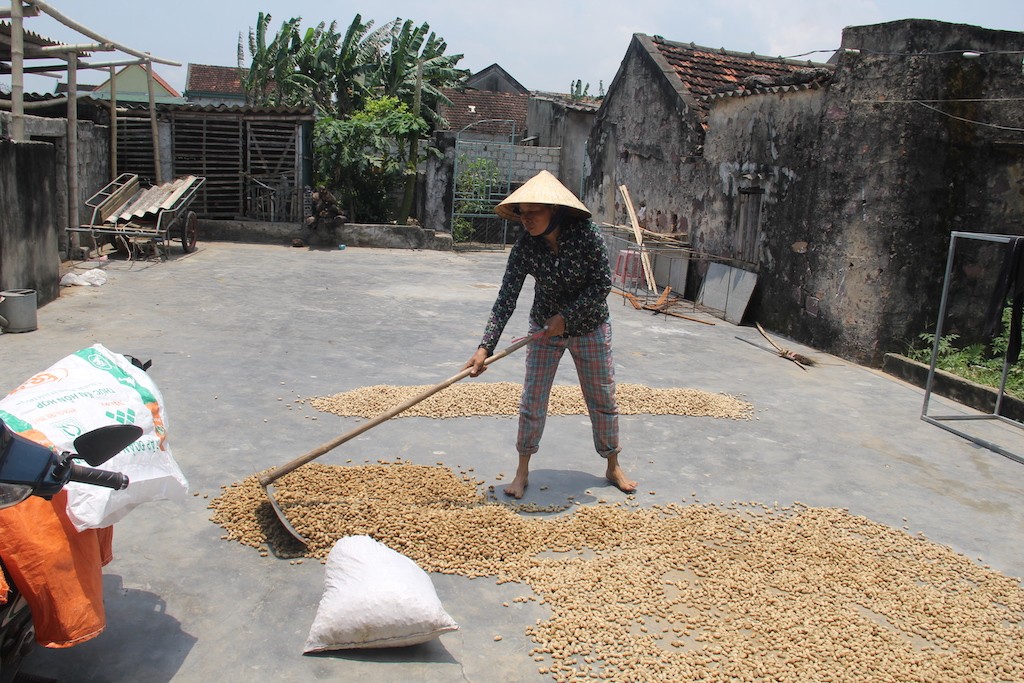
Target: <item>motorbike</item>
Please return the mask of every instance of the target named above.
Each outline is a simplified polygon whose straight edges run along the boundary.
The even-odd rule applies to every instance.
[[[50,499],[72,481],[119,490],[128,487],[128,477],[122,473],[97,468],[140,438],[144,431],[136,425],[110,424],[81,434],[73,442],[74,452],[65,451],[58,454],[48,447],[19,435],[0,419],[0,509],[17,505],[32,495]],[[22,660],[32,647],[35,634],[29,605],[1,564],[9,589],[7,602],[0,606],[0,683],[14,681]]]

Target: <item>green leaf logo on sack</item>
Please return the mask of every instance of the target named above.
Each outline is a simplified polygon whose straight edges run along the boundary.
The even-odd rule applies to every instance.
[[[71,439],[75,439],[83,433],[81,425],[76,422],[64,422],[55,426],[59,429]]]
[[[100,370],[108,373],[120,384],[132,389],[138,393],[143,402],[147,404],[156,403],[156,398],[149,390],[136,380],[132,376],[94,346],[79,351],[74,354]]]
[[[107,412],[105,416],[121,424],[134,424],[136,415],[135,411],[130,409],[120,410],[113,412]]]
[[[79,353],[84,359],[95,367],[103,371],[112,372],[115,368],[113,363],[112,363],[104,356],[92,349],[87,349],[83,352]]]

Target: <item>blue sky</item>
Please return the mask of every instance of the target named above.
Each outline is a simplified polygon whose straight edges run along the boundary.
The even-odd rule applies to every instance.
[[[871,24],[906,18],[932,19],[1024,32],[1024,0],[933,0],[929,1],[835,0],[612,0],[520,0],[492,4],[486,0],[380,1],[365,4],[301,0],[224,0],[132,3],[121,0],[46,0],[58,11],[108,38],[138,50],[181,63],[181,67],[157,65],[157,72],[179,91],[184,89],[187,62],[235,66],[239,33],[246,37],[261,10],[271,13],[273,31],[287,18],[301,16],[303,28],[335,20],[342,32],[357,13],[380,24],[397,17],[427,24],[448,43],[448,54],[464,54],[459,66],[477,71],[497,62],[528,89],[566,92],[577,78],[590,86],[591,94],[610,85],[634,32],[660,35],[670,40],[772,56],[791,56],[838,47],[844,26]],[[63,42],[89,42],[45,15],[26,20],[27,29]],[[26,91],[53,92],[56,80],[34,76],[26,82]],[[100,72],[79,74],[80,83],[98,83],[106,78]],[[828,51],[805,58],[825,61]],[[92,61],[106,61],[111,57],[97,53]],[[0,75],[0,83],[9,86],[11,77]]]

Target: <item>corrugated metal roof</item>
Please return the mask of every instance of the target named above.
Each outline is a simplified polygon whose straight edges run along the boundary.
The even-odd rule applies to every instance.
[[[127,222],[135,218],[154,217],[162,210],[170,209],[178,199],[188,191],[199,179],[195,176],[186,176],[170,182],[146,188],[133,197],[116,216],[111,216],[110,221]]]
[[[23,29],[24,55],[24,60],[48,60],[53,62],[54,72],[61,72],[66,71],[67,62],[53,55],[40,54],[38,48],[56,46],[65,44],[28,30]],[[12,59],[11,47],[12,25],[8,22],[0,22],[0,73],[11,73],[10,63]],[[80,52],[78,56],[77,64],[82,65],[81,58],[92,56],[90,52]],[[49,64],[40,65],[37,61],[33,61],[32,66],[49,66]]]
[[[42,55],[37,52],[38,48],[56,46],[65,44],[28,30],[23,29],[24,50],[26,59],[36,59],[40,58],[53,59],[53,55]],[[11,22],[0,22],[0,35],[4,38],[0,40],[0,61],[10,61],[12,57],[10,43],[13,29]],[[81,53],[80,56],[88,56],[89,53]]]
[[[256,115],[261,114],[286,115],[313,120],[314,111],[311,107],[291,106],[268,106],[213,104],[163,104],[159,103],[155,106],[159,112],[180,113],[215,113]],[[131,111],[142,113],[148,112],[148,103],[125,103],[124,109]],[[107,100],[84,98],[99,103],[108,104]]]

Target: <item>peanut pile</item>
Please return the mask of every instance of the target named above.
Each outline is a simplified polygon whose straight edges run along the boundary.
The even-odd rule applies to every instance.
[[[570,514],[528,516],[482,492],[471,471],[456,474],[448,467],[383,461],[342,467],[310,463],[276,481],[276,497],[293,525],[311,542],[298,548],[282,528],[255,476],[228,487],[209,505],[228,539],[283,556],[324,558],[339,537],[365,533],[417,562],[424,570],[522,584],[524,593],[513,604],[537,600],[550,609],[550,617],[527,627],[538,673],[557,681],[636,681],[851,682],[1024,681],[1024,590],[1019,583],[944,547],[842,510],[739,502],[722,507],[698,502],[641,507],[635,495],[613,504],[576,505]],[[494,610],[516,609],[504,602]],[[499,625],[514,622],[496,615]]]
[[[683,388],[653,388],[636,384],[616,384],[616,395],[620,414],[680,415],[737,419],[752,419],[752,407],[749,403],[728,395]],[[439,418],[474,416],[518,415],[522,385],[510,382],[482,383],[477,382],[453,385],[415,405],[400,415]],[[344,416],[373,418],[406,400],[429,389],[429,385],[411,386],[375,385],[310,400],[310,405],[318,410]],[[586,406],[578,385],[557,385],[552,388],[549,406],[549,415],[573,415],[586,414]]]

